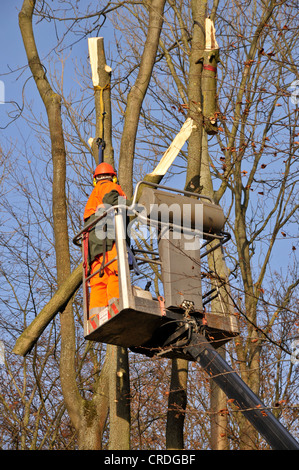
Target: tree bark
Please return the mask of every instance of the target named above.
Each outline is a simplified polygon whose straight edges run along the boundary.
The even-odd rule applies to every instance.
[[[214,119],[216,106],[216,88],[215,71],[206,69],[211,66],[215,67],[218,60],[218,53],[213,50],[207,50],[205,33],[206,21],[206,2],[199,2],[193,1],[191,5],[194,27],[190,58],[190,73],[188,93],[189,105],[189,114],[197,125],[197,129],[191,135],[189,140],[187,173],[186,182],[186,189],[195,192],[202,192],[210,197],[214,196],[213,185],[210,170],[210,165],[208,153],[207,130],[212,134],[216,132]],[[216,273],[214,283],[218,287],[223,279],[225,283],[225,287],[221,289],[219,298],[212,303],[212,312],[221,313],[231,313],[231,303],[227,294],[227,271],[224,258],[220,248],[208,255],[210,269]],[[211,440],[214,449],[227,447],[227,438],[221,435],[227,423],[227,418],[225,414],[220,417],[219,410],[223,408],[224,397],[220,390],[212,382],[211,405],[212,410],[211,429]],[[216,47],[216,39],[213,32],[210,46]]]
[[[184,438],[183,434],[185,417],[185,413],[187,402],[187,391],[188,369],[188,361],[181,359],[172,359],[171,381],[168,404],[166,435],[166,446],[167,450],[184,449]]]
[[[57,284],[60,291],[70,277],[70,261],[65,184],[66,178],[66,156],[61,115],[61,97],[53,91],[39,57],[33,33],[32,21],[35,5],[35,0],[24,0],[19,16],[19,24],[27,56],[29,66],[47,113],[51,143],[51,150],[53,166],[53,184],[52,193],[55,248],[57,272]],[[107,412],[106,398],[107,394],[105,387],[101,391],[97,390],[91,402],[83,400],[76,383],[75,345],[75,329],[71,299],[60,314],[61,331],[60,379],[65,403],[71,420],[79,436],[79,447],[86,448],[85,443],[87,439],[92,449],[100,448],[101,435],[99,431],[103,429]],[[98,387],[103,387],[100,377],[97,382]]]
[[[53,180],[52,195],[55,248],[57,272],[57,283],[58,289],[70,274],[70,262],[65,185],[66,173],[66,156],[61,117],[61,101],[60,96],[54,93],[49,83],[39,57],[35,42],[32,24],[32,19],[35,6],[35,1],[24,0],[22,8],[19,14],[19,24],[30,68],[42,100],[45,106],[48,119],[51,143],[51,150],[53,166]],[[70,416],[75,425],[78,424],[78,406],[80,401],[75,379],[74,348],[74,322],[71,302],[69,302],[61,315],[61,328],[62,344],[60,365],[61,369],[61,383],[67,408]]]
[[[207,134],[212,135],[217,134],[218,130],[217,125],[217,64],[219,60],[219,50],[215,35],[215,30],[213,22],[208,18],[205,19],[205,31],[206,35],[205,40],[205,48],[203,56],[202,90],[203,102],[203,107],[204,127]]]
[[[211,280],[211,286],[218,288],[218,297],[212,301],[211,308],[211,313],[226,315],[234,315],[233,305],[230,296],[230,291],[228,281],[228,276],[226,262],[221,248],[217,249],[208,255],[208,262],[211,273],[214,273]],[[228,447],[228,440],[226,431],[228,422],[228,415],[224,412],[221,413],[220,410],[226,409],[227,401],[226,397],[218,386],[214,384],[211,378],[211,400],[210,404],[211,412],[211,445],[214,450],[222,450]],[[210,165],[208,151],[208,146],[206,132],[203,130],[202,153],[202,159],[201,182],[203,186],[203,193],[213,197],[214,193],[212,180],[210,170]],[[225,358],[225,350],[222,353]]]
[[[201,79],[202,81],[203,60],[205,45],[205,22],[207,2],[205,1],[200,2],[192,0],[191,7],[193,22],[193,35],[191,45],[190,58],[188,91],[189,111],[189,115],[194,121],[196,126],[189,139],[187,172],[185,189],[197,193],[201,191],[200,179],[202,138],[203,126],[203,109],[202,88]]]
[[[211,450],[229,450],[228,431],[228,427],[227,398],[226,394],[222,391],[218,385],[217,385],[211,379],[210,384],[210,406],[211,438]],[[221,351],[222,348],[219,348],[218,351],[225,359],[225,351]]]
[[[193,23],[193,36],[191,44],[189,72],[188,98],[189,106],[189,116],[194,122],[195,126],[189,138],[187,171],[186,178],[185,189],[196,193],[200,192],[200,174],[203,124],[201,79],[202,71],[202,64],[205,40],[205,22],[206,2],[198,2],[194,0],[191,3]],[[186,403],[186,393],[188,368],[188,364],[186,360],[172,361],[172,375],[170,387],[170,398],[167,419],[166,440],[168,449],[173,448],[184,449],[183,435],[183,431]],[[177,406],[181,409],[179,412],[174,411]]]
[[[109,378],[109,413],[110,419],[109,450],[130,450],[130,426],[131,422],[130,417],[130,387],[129,372],[128,353],[126,348],[119,347],[112,345],[107,345],[107,353],[110,359]]]
[[[128,450],[130,447],[130,394],[129,371],[128,354],[127,349],[108,344],[106,358],[109,363],[109,368],[108,375],[105,382],[107,384],[108,396],[107,404],[109,408],[110,423],[109,434],[109,448],[112,450]],[[89,40],[89,48],[91,63],[93,84],[95,89],[96,131],[96,138],[101,138],[100,142],[104,141],[102,160],[107,162],[114,166],[113,148],[112,141],[112,117],[110,92],[111,70],[106,62],[103,38],[93,38]],[[95,164],[99,164],[98,155],[98,148],[95,144],[96,139],[93,139],[93,153],[95,160]]]
[[[95,137],[92,141],[92,151],[96,166],[99,162],[99,151],[97,141],[99,139],[104,142],[103,156],[103,161],[104,161],[114,166],[114,154],[111,131],[112,127],[111,93],[111,69],[106,63],[106,59],[104,47],[104,38],[101,37],[97,38],[91,38],[88,40],[90,61],[92,70],[92,78],[94,89],[95,108],[96,118],[96,130]]]
[[[146,3],[149,10],[149,24],[147,36],[136,81],[130,91],[128,98],[123,131],[120,149],[118,175],[120,183],[127,196],[131,197],[133,193],[133,166],[136,137],[141,108],[150,80],[155,61],[161,31],[163,22],[163,13],[165,4],[165,0],[153,0]],[[112,373],[110,377],[110,413],[111,433],[109,441],[109,449],[128,449],[130,444],[129,432],[130,420],[129,395],[129,375],[127,350],[119,347],[111,346],[110,349],[112,357]]]

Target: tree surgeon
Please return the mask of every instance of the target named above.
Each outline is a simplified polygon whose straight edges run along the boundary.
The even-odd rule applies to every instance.
[[[90,280],[90,290],[89,313],[90,318],[100,312],[103,308],[107,306],[110,299],[119,297],[118,269],[117,254],[115,243],[115,237],[113,219],[113,214],[111,213],[102,219],[89,231],[88,240],[88,261],[90,268],[90,275],[96,273]],[[110,164],[103,162],[98,165],[95,170],[93,184],[95,186],[87,202],[84,212],[84,219],[85,225],[90,223],[105,212],[109,207],[125,202],[126,196],[120,185],[117,184],[117,177],[116,172]]]

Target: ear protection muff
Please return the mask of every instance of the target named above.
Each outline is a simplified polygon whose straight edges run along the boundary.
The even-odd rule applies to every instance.
[[[112,178],[113,183],[117,183],[117,176],[113,176],[113,180]],[[93,177],[93,186],[95,187],[97,182],[95,177],[94,179]]]

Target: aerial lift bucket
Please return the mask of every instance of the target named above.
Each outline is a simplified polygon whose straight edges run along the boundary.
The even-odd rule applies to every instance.
[[[207,373],[238,407],[273,449],[286,450],[299,450],[299,444],[287,430],[274,416],[216,350],[239,333],[236,317],[211,314],[205,313],[205,303],[214,298],[213,289],[202,296],[201,287],[201,260],[210,253],[228,241],[231,236],[223,231],[224,217],[221,207],[215,205],[210,198],[141,181],[136,187],[131,207],[117,206],[109,209],[91,224],[85,227],[73,240],[76,245],[82,245],[83,259],[84,335],[86,339],[126,347],[134,352],[144,354],[149,357],[183,358],[199,363]],[[93,317],[89,319],[88,296],[88,285],[90,277],[86,268],[88,231],[93,229],[96,223],[112,210],[115,215],[115,233],[119,278],[119,298],[112,299],[107,307]],[[136,248],[133,252],[128,251],[126,223],[128,213],[142,223],[156,226],[158,233],[158,253]],[[164,294],[155,296],[148,291],[132,284],[129,254],[134,255],[135,262],[156,264],[160,267]],[[189,217],[187,225],[182,208],[187,204]],[[145,184],[137,205],[137,194],[141,184]],[[200,247],[196,244],[197,238],[201,238],[203,242]],[[200,228],[196,225],[199,208]],[[192,248],[185,249],[186,242]]]
[[[201,275],[201,259],[230,239],[229,234],[222,231],[225,220],[222,209],[211,201],[210,197],[198,195],[193,199],[194,193],[183,191],[177,195],[178,190],[155,184],[139,182],[136,187],[131,207],[121,206],[111,207],[91,224],[87,226],[75,237],[74,241],[77,245],[82,243],[83,264],[85,268],[83,273],[84,333],[86,339],[123,346],[150,356],[160,354],[169,357],[183,357],[187,355],[180,349],[170,349],[165,351],[163,345],[177,329],[178,323],[184,330],[185,318],[189,318],[201,329],[206,331],[215,347],[219,347],[239,332],[236,316],[210,315],[205,312],[205,303],[209,300],[202,296]],[[86,270],[88,231],[93,229],[99,221],[110,212],[114,212],[120,298],[111,300],[107,307],[91,318],[89,316],[89,300],[88,284],[91,277]],[[155,264],[160,267],[163,284],[163,295],[153,296],[150,292],[132,284],[128,249],[126,220],[128,214],[140,223],[158,228],[158,251],[153,253],[140,249],[133,250],[134,261],[140,264]],[[137,205],[136,196],[142,183],[144,187]],[[211,242],[216,240],[217,244],[212,247]],[[204,243],[200,246],[199,239],[203,239]]]

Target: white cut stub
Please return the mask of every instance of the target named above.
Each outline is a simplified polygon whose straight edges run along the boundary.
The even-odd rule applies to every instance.
[[[214,24],[209,18],[206,18],[205,23],[205,34],[206,38],[205,43],[205,50],[214,50],[219,48],[218,44],[216,40],[216,36]]]

